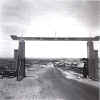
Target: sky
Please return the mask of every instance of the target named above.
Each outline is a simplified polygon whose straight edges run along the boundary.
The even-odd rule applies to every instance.
[[[11,40],[10,35],[26,36],[30,36],[34,37],[36,36],[57,37],[89,37],[87,36],[93,37],[99,35],[100,37],[100,27],[99,29],[100,23],[100,1],[98,0],[0,0],[0,57],[13,57],[14,52],[15,51],[13,50],[18,48],[18,41],[15,41]],[[57,42],[51,41],[32,41],[28,42],[26,42],[26,49],[25,56],[29,58],[61,58],[59,57],[68,58],[74,58],[87,57],[87,44],[86,42],[82,42],[76,41],[78,42],[70,41],[71,42],[65,41],[67,42],[61,41],[55,41]],[[100,42],[95,42],[94,44],[94,48],[98,50],[100,56]]]

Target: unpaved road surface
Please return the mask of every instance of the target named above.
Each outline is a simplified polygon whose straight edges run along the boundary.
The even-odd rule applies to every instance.
[[[96,87],[90,86],[86,84],[81,83],[71,79],[66,79],[60,71],[55,68],[51,67],[45,68],[46,67],[42,68],[37,67],[32,69],[31,68],[28,72],[27,70],[27,77],[25,78],[21,81],[19,82],[15,80],[17,79],[0,79],[0,100],[99,100],[99,89]]]

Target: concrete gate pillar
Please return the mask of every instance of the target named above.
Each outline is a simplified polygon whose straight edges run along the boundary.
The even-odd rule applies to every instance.
[[[20,38],[19,43],[18,53],[17,62],[17,79],[18,81],[22,80],[25,76],[25,41],[21,39]]]
[[[87,44],[87,50],[88,64],[88,73],[89,71],[88,75],[89,73],[89,78],[95,80],[96,80],[98,75],[97,76],[98,72],[97,74],[98,64],[98,54],[97,50],[94,50],[93,41],[88,41]]]
[[[88,63],[88,70],[89,78],[93,79],[91,78],[93,78],[93,74],[94,64],[94,51],[93,42],[92,41],[88,41],[87,44],[87,51]]]
[[[18,56],[18,49],[14,49],[14,60],[17,60]]]
[[[15,67],[15,71],[17,69],[17,65],[18,55],[18,49],[14,49],[14,55]]]
[[[95,63],[95,68],[94,73],[95,71],[94,78],[95,80],[99,80],[99,63],[98,54],[98,50],[96,50],[94,51]]]

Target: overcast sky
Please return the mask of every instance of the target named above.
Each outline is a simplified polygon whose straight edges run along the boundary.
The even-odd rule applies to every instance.
[[[13,50],[18,47],[18,43],[17,42],[10,39],[10,35],[12,34],[27,36],[53,36],[72,37],[76,36],[83,37],[100,35],[100,27],[99,29],[100,23],[100,1],[98,0],[48,0],[0,0],[0,57],[13,57]],[[26,57],[35,57],[35,58],[39,57],[43,58],[43,57],[47,58],[48,57],[72,57],[70,58],[77,57],[86,57],[87,53],[86,42],[37,42],[33,41],[35,42],[26,42]],[[95,49],[96,49],[100,50],[99,42],[95,43]]]

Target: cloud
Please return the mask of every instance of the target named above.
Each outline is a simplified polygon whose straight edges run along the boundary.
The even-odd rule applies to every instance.
[[[5,0],[5,1],[2,6],[1,17],[1,21],[2,31],[7,34],[7,33],[24,32],[25,32],[25,28],[33,21],[39,16],[45,15],[49,13],[49,14],[56,13],[54,14],[55,16],[57,12],[58,13],[66,17],[67,19],[67,16],[70,16],[77,19],[79,21],[86,27],[90,29],[90,30],[95,28],[99,27],[100,23],[99,17],[100,15],[100,2],[98,1],[92,1],[74,0],[70,0],[72,1],[66,0]]]
[[[78,36],[81,34],[80,30],[82,31],[84,30],[81,36],[84,36],[84,32],[85,32],[85,37],[87,33],[84,28],[85,27],[90,30],[97,29],[100,25],[100,18],[99,20],[100,12],[100,3],[99,1],[89,0],[0,0],[0,40],[5,38],[6,42],[2,43],[3,42],[0,42],[1,46],[0,47],[0,55],[3,56],[11,56],[13,55],[12,48],[14,48],[17,46],[12,44],[13,42],[10,40],[9,42],[8,36],[11,34],[18,34],[26,32],[27,29],[32,29],[33,32],[33,28],[33,27],[37,26],[37,27],[36,33],[39,29],[43,29],[41,26],[43,26],[42,22],[43,23],[44,23],[44,30],[47,30],[51,27],[46,28],[45,26],[47,26],[47,22],[53,23],[54,27],[59,30],[59,28],[61,33],[63,29],[63,32],[67,30],[69,33],[70,34],[70,30],[72,30],[72,33],[73,34],[67,36]],[[68,27],[65,26],[71,26],[71,28],[67,29]],[[83,51],[82,55],[84,56],[85,51]],[[33,26],[31,26],[31,28],[28,26],[32,25],[30,23],[32,23]],[[73,20],[68,20],[70,18],[70,16]],[[63,28],[61,29],[60,25],[62,25]],[[50,21],[50,18],[54,20]],[[76,21],[72,21],[74,20],[74,17]],[[55,51],[56,49],[56,44],[55,46]],[[80,22],[81,22],[81,24],[77,23]],[[79,27],[78,26],[79,24],[81,26]],[[1,34],[1,31],[2,32],[4,33]],[[44,19],[45,21],[45,22],[43,21]],[[61,22],[61,24],[58,23]],[[59,35],[62,36],[62,34]],[[65,52],[67,50],[66,48]],[[76,33],[74,32],[77,31]],[[42,48],[38,49],[39,50]],[[56,56],[56,51],[55,54]],[[77,22],[76,20],[77,18]],[[64,24],[64,28],[63,26]],[[78,31],[78,27],[79,29]],[[100,32],[99,30],[98,32]],[[11,53],[12,51],[12,55]],[[47,21],[46,20],[47,18]],[[38,24],[39,22],[39,25]],[[1,38],[2,37],[4,38]],[[72,54],[71,55],[72,57]]]
[[[98,28],[100,25],[100,17],[99,19],[100,15],[100,1],[85,1],[87,2],[83,2],[79,5],[82,5],[78,8],[76,8],[80,10],[77,10],[77,18],[79,18],[79,20],[89,28],[91,29],[96,28]]]
[[[7,34],[8,33],[14,32],[18,32],[23,31],[24,33],[24,28],[25,24],[27,26],[31,20],[31,16],[32,18],[34,14],[35,17],[35,14],[38,12],[36,12],[34,7],[33,4],[26,2],[25,2],[22,0],[10,0],[6,1],[2,6],[1,17],[1,23],[2,31]]]

